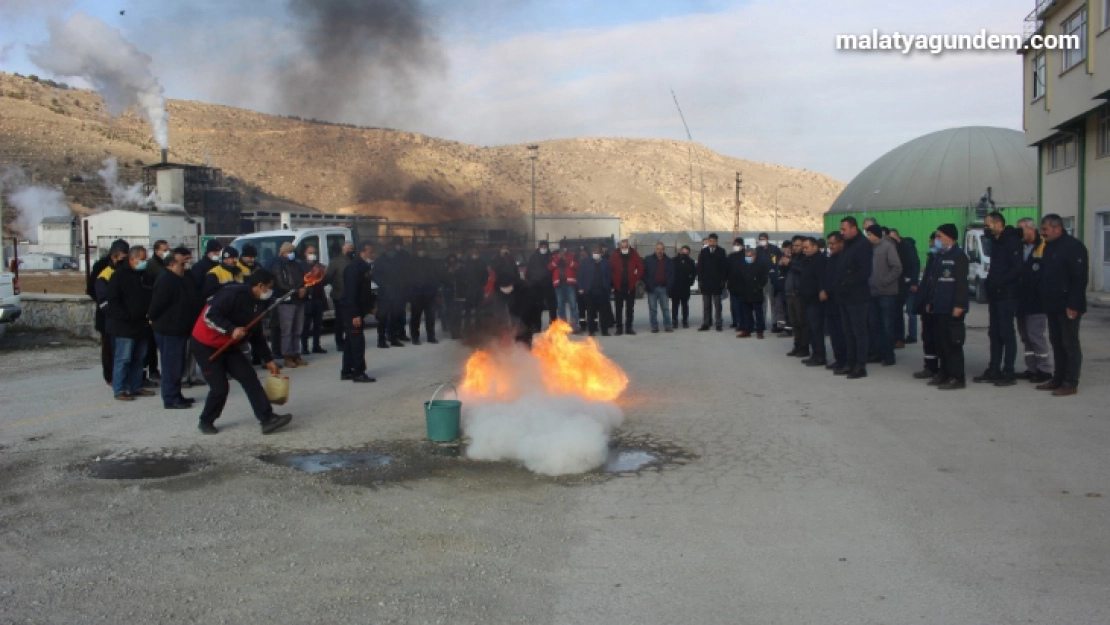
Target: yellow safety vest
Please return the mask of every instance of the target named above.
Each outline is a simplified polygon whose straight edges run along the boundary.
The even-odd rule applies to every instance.
[[[106,282],[110,280],[114,272],[114,267],[109,266],[104,268],[97,278],[99,279],[103,278]]]
[[[221,264],[211,269],[208,273],[216,276],[219,284],[224,285],[234,282],[239,283],[243,283],[243,278],[242,274],[238,275],[234,275],[226,268]]]
[[[240,278],[239,282],[244,282],[246,278],[250,276],[252,272],[251,268],[245,265],[241,262],[237,262],[240,272],[239,276]]]

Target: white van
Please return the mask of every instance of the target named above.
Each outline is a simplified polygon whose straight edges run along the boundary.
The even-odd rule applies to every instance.
[[[983,285],[989,271],[991,250],[993,239],[986,235],[984,228],[978,227],[967,228],[965,239],[965,251],[969,260],[969,290],[974,293],[976,302],[981,304],[987,302],[987,295]]]
[[[0,337],[4,334],[8,324],[17,320],[22,315],[21,298],[18,280],[13,273],[6,272],[0,267]]]
[[[279,253],[281,246],[285,243],[292,243],[296,249],[299,258],[304,258],[304,250],[310,246],[316,248],[320,264],[326,267],[332,257],[340,252],[345,243],[354,243],[351,229],[344,227],[321,227],[313,228],[274,230],[251,233],[237,238],[229,244],[240,252],[245,244],[252,244],[258,251],[257,267],[269,268]],[[326,320],[334,319],[334,311],[332,307],[329,285],[325,287],[327,308],[323,315]]]

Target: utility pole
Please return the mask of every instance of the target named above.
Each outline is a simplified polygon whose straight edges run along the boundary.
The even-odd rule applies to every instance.
[[[733,233],[733,240],[738,236],[740,225],[740,220],[741,204],[740,200],[741,174],[738,170],[736,173],[735,188],[735,213]]]
[[[535,169],[539,146],[538,144],[531,144],[527,146],[529,152],[529,156],[531,163],[531,184],[532,232],[532,244],[536,245],[536,209],[535,186]]]

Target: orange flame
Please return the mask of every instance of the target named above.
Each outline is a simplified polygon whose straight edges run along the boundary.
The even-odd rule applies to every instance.
[[[621,368],[603,354],[596,340],[589,338],[581,342],[570,340],[571,326],[557,319],[546,332],[534,339],[531,355],[538,360],[541,381],[546,392],[553,394],[573,394],[597,401],[613,401],[620,397],[628,385],[628,378]],[[500,357],[486,350],[478,350],[467,361],[461,388],[472,396],[501,401],[511,401],[520,396],[521,387],[519,364],[507,357]]]
[[[304,276],[304,284],[305,288],[310,288],[322,282],[325,276],[326,271],[322,265],[314,265]]]

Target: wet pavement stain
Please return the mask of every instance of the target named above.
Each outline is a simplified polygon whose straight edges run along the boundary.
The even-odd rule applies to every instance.
[[[656,456],[644,450],[638,449],[610,449],[607,460],[600,470],[606,473],[621,473],[641,470],[660,460]]]
[[[195,460],[184,458],[150,457],[113,459],[93,461],[87,467],[88,472],[93,478],[111,480],[134,480],[168,478],[183,475],[199,467],[202,463]]]
[[[385,466],[394,460],[391,456],[367,451],[342,451],[332,452],[326,452],[303,454],[281,454],[258,457],[263,461],[291,468],[306,473],[319,473],[341,469],[365,469]]]

